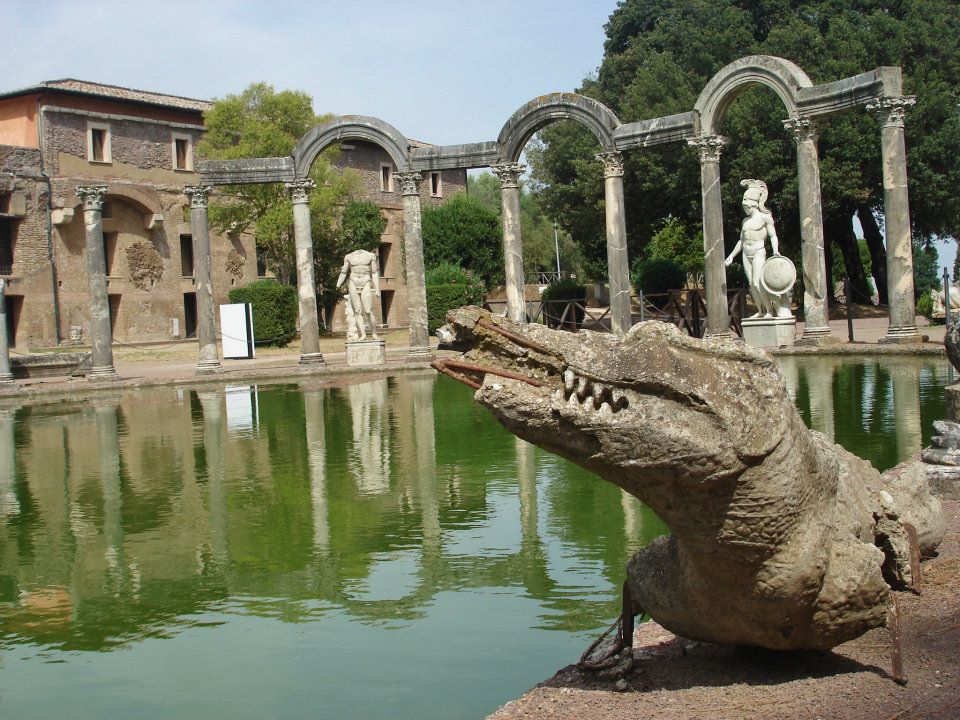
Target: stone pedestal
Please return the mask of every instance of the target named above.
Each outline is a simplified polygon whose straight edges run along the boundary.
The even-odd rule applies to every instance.
[[[743,338],[746,343],[752,346],[766,348],[791,347],[795,344],[796,322],[795,317],[787,318],[767,318],[745,319],[742,322]]]
[[[346,342],[346,358],[348,367],[369,366],[384,366],[386,362],[385,340],[358,340]]]

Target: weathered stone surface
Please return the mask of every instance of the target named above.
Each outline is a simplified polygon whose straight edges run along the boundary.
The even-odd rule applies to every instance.
[[[385,341],[381,340],[358,340],[346,342],[346,357],[347,365],[351,367],[364,366],[376,366],[385,365],[386,361],[385,345]]]
[[[764,318],[744,319],[741,325],[745,342],[754,347],[766,348],[791,347],[795,344],[796,320],[792,317],[785,318]]]
[[[942,509],[927,491],[924,466],[915,460],[884,474],[804,425],[770,356],[747,346],[688,338],[667,323],[638,323],[624,338],[584,331],[574,334],[510,322],[475,308],[463,308],[448,317],[459,346],[468,350],[459,368],[438,361],[434,367],[480,386],[475,396],[509,430],[592,471],[644,501],[668,525],[673,535],[657,539],[630,560],[626,573],[636,612],[644,611],[673,633],[705,641],[780,649],[829,648],[885,624],[891,589],[911,578],[904,521],[916,525],[924,553],[934,549],[942,532]],[[473,364],[485,368],[483,372],[464,370]]]

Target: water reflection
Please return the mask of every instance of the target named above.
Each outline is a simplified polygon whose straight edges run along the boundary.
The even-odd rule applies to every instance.
[[[776,359],[788,390],[808,426],[823,433],[852,452],[869,460],[882,471],[918,452],[929,441],[933,421],[945,417],[943,389],[951,381],[950,366],[944,358],[886,357],[881,360],[838,355],[813,357],[781,356]]]
[[[169,387],[102,396],[92,405],[33,406],[0,411],[0,682],[0,716],[26,717],[70,709],[76,717],[124,716],[155,717],[179,714],[302,716],[320,694],[333,714],[370,717],[422,717],[426,697],[439,716],[482,715],[575,658],[589,636],[617,615],[625,560],[664,528],[634,497],[508,434],[456,383],[426,372],[332,389],[313,379],[298,386],[193,391]],[[838,359],[780,359],[787,386],[807,421],[880,466],[890,466],[928,434],[931,421],[941,416],[947,363],[857,364]],[[176,703],[141,693],[147,676],[169,684],[176,672],[184,673]],[[106,701],[84,680],[92,673],[115,679]],[[230,690],[210,694],[208,667],[230,680]],[[59,697],[64,705],[40,706],[35,699]],[[119,689],[128,673],[129,698]],[[371,687],[369,677],[389,678]]]

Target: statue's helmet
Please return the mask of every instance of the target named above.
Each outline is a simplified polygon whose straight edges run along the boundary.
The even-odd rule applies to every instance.
[[[740,185],[746,189],[743,195],[742,203],[746,206],[751,207],[758,207],[761,212],[768,214],[770,212],[765,206],[765,202],[768,196],[768,192],[766,184],[762,180],[750,179],[746,179],[741,181]]]

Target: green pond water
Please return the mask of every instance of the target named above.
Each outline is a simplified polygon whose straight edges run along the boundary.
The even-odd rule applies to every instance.
[[[230,386],[215,392],[173,387],[99,395],[89,403],[34,406],[0,411],[0,718],[145,718],[482,718],[571,661],[617,616],[625,562],[629,555],[666,528],[637,500],[570,464],[514,438],[471,400],[471,390],[426,372],[329,389],[319,385]],[[951,380],[944,360],[782,359],[780,366],[805,421],[884,469],[919,449],[944,411],[942,388]]]

